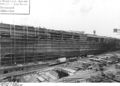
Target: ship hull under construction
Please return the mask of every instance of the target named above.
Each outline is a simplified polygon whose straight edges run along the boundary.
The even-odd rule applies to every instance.
[[[82,33],[70,32],[61,31],[51,30],[43,28],[39,28],[28,26],[24,26],[5,24],[0,24],[0,57],[1,55],[0,60],[1,65],[10,65],[21,64],[25,63],[42,61],[60,58],[63,57],[69,58],[73,57],[82,56],[89,54],[94,54],[101,53],[107,51],[117,50],[120,49],[120,40],[118,39],[106,37],[98,36],[94,35],[90,35]]]

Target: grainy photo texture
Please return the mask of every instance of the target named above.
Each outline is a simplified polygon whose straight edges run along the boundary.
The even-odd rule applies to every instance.
[[[0,78],[1,86],[5,86],[12,85],[23,86],[18,82],[25,83],[46,83],[50,82],[55,83],[98,83],[120,82],[120,4],[119,6],[120,0],[0,0]]]

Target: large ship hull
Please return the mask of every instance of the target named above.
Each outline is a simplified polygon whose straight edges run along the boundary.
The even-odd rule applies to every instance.
[[[0,59],[1,65],[13,65],[26,63],[33,62],[49,60],[56,59],[63,57],[69,58],[81,56],[85,56],[89,54],[96,54],[106,52],[104,51],[116,50],[120,49],[120,40],[112,38],[107,37],[103,37],[94,35],[86,35],[88,34],[70,32],[60,31],[50,30],[42,28],[38,28],[21,26],[5,24],[0,24],[0,37],[1,35],[0,42]]]

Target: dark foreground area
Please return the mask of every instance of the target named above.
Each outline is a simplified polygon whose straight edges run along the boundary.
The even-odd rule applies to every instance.
[[[65,82],[69,83],[88,82],[120,82],[120,51],[115,51],[117,52],[111,52],[98,55],[94,56],[95,55],[89,55],[86,57],[81,57],[77,58],[77,60],[71,61],[73,60],[60,64],[52,65],[46,68],[41,69],[28,74],[26,74],[19,76],[15,76],[17,77],[3,79],[2,82],[11,82],[15,81],[20,82],[38,82],[36,83],[43,82]]]

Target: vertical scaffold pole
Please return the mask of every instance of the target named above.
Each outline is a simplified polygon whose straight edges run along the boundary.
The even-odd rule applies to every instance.
[[[26,28],[27,32],[27,34],[26,32],[27,38],[26,42],[27,46],[26,44],[25,46],[27,50],[28,46],[27,48],[28,42],[29,44],[28,39],[29,41],[28,37],[29,33],[28,32],[28,25]],[[27,58],[25,55],[24,61],[25,59],[26,58]],[[25,53],[26,55],[26,52]]]
[[[15,34],[15,24],[14,27],[14,40],[13,38],[14,41],[13,46],[14,44],[13,48],[14,46],[14,54],[15,54],[16,45],[15,42],[16,42],[15,39],[16,41]],[[14,56],[14,64],[16,64],[16,57]]]
[[[12,35],[11,25],[10,26],[10,51],[12,48],[12,42],[11,33]],[[12,55],[11,57],[11,65],[12,63]],[[12,52],[12,51],[11,50],[11,52]]]

